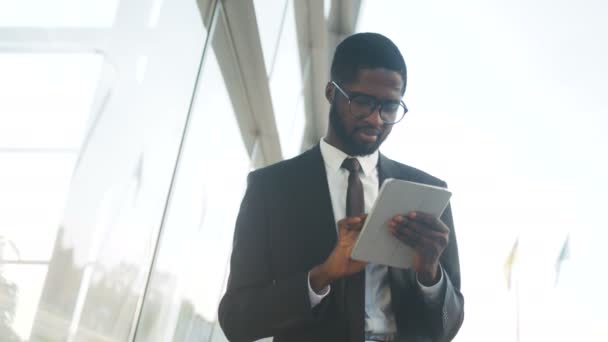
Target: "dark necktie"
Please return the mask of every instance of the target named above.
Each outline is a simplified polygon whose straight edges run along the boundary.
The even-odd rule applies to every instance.
[[[365,310],[364,306],[365,296],[365,270],[345,278],[345,283],[344,296],[346,312],[346,323],[350,342],[364,342],[364,326]],[[364,197],[363,186],[359,175],[361,168],[360,164],[356,158],[346,158],[341,166],[349,171],[346,205],[346,215],[349,217],[360,215],[364,213]]]

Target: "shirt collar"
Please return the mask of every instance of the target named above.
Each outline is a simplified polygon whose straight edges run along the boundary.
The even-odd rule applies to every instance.
[[[343,162],[346,158],[353,158],[342,151],[326,142],[324,138],[322,138],[320,144],[320,150],[328,172],[338,172],[340,169]],[[379,152],[377,150],[373,153],[366,156],[359,156],[355,157],[359,162],[364,173],[368,177],[377,165],[379,156]]]

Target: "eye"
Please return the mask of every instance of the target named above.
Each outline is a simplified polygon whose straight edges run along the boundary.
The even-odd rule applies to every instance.
[[[363,95],[359,95],[352,98],[351,101],[355,104],[359,106],[370,107],[375,105],[376,100],[372,97],[367,96]]]
[[[400,106],[400,102],[392,101],[390,102],[385,102],[382,107],[383,111],[388,112],[396,112],[399,110]]]

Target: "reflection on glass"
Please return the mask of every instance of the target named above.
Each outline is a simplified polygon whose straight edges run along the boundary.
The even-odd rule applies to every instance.
[[[52,252],[53,244],[64,205],[76,157],[73,153],[49,153],[41,152],[29,153],[3,152],[0,148],[0,190],[0,212],[0,237],[14,244],[21,260],[43,260],[48,261]],[[31,238],[36,235],[36,239]]]
[[[20,337],[35,341],[126,341],[129,337],[147,277],[153,248],[166,201],[168,190],[206,36],[196,2],[176,1],[163,3],[152,29],[147,20],[133,20],[133,13],[152,13],[160,4],[155,0],[121,1],[116,7],[116,21],[107,33],[107,44],[100,48],[106,61],[84,67],[80,63],[76,68],[84,79],[90,74],[102,75],[90,85],[95,96],[74,96],[61,98],[56,107],[25,109],[35,118],[53,114],[52,109],[61,112],[62,105],[71,111],[88,114],[91,108],[90,98],[99,101],[99,92],[109,90],[100,103],[104,110],[90,122],[90,132],[78,131],[75,136],[87,139],[81,151],[71,162],[76,164],[69,184],[58,234],[44,238],[44,243],[53,246],[45,279],[28,278],[41,292],[40,297],[15,295],[18,315],[20,305],[35,309],[27,322],[13,321],[14,326],[32,326],[31,334]],[[51,130],[59,132],[47,136],[61,142],[75,140],[59,139],[72,133],[62,128],[76,124],[71,116],[58,117]],[[35,86],[31,95],[32,101],[49,97],[40,86]],[[30,139],[24,139],[19,145],[31,143]],[[142,320],[142,325],[153,323]],[[49,84],[58,82],[50,78]],[[79,142],[73,148],[78,151]]]
[[[4,0],[0,2],[0,26],[11,27],[111,27],[113,23],[119,0],[91,0],[85,1],[63,0],[48,1],[44,0]]]
[[[144,305],[143,318],[147,325],[139,328],[137,340],[142,341],[156,340],[163,341],[206,341],[219,328],[215,326],[217,309],[224,286],[231,247],[232,234],[240,200],[244,191],[246,175],[250,167],[250,160],[240,137],[240,132],[215,52],[211,48],[207,54],[197,91],[195,103],[178,169],[177,176],[168,210],[159,252],[149,287],[149,295]]]
[[[298,104],[303,88],[299,50],[296,30],[295,15],[293,1],[289,0],[284,24],[283,25],[275,63],[270,82],[270,87],[275,115],[281,146],[291,146],[301,143],[302,139],[298,134],[299,127],[294,126],[300,120],[295,118],[302,113],[298,108]],[[284,151],[284,157],[288,158],[293,156],[299,152],[298,148],[289,148]],[[293,141],[295,138],[297,142]]]
[[[254,0],[254,5],[256,17],[263,53],[267,73],[270,74],[276,61],[275,56],[276,58],[277,49],[286,13],[288,0]]]
[[[289,157],[297,155],[301,152],[302,148],[305,130],[306,119],[305,114],[305,98],[303,93],[298,97],[297,103],[290,127],[290,138],[284,141],[283,149],[285,157]]]
[[[84,130],[92,104],[104,59],[100,54],[86,53],[0,53],[0,94],[3,94],[0,104],[0,148],[52,148],[77,150],[84,134]]]
[[[324,0],[324,18],[327,20],[329,17],[331,10],[332,4],[332,0]]]
[[[15,337],[26,339],[30,334],[52,251],[77,156],[78,149],[82,141],[103,61],[101,55],[90,53],[2,53],[0,57],[0,93],[5,95],[0,103],[0,187],[0,264],[3,269],[0,275],[5,280],[0,289],[0,308],[10,308],[1,326],[0,341],[9,340]]]
[[[47,265],[28,265],[0,264],[0,337],[2,341],[19,341],[25,338],[30,332],[34,316],[36,312],[36,305],[40,297],[42,288],[40,285],[44,280],[47,270]],[[0,252],[3,250],[2,241],[0,241]],[[0,257],[5,257],[9,253],[0,254]]]

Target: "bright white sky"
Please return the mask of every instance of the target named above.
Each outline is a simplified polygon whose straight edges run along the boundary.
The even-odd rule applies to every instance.
[[[389,156],[425,170],[447,181],[453,192],[453,206],[461,258],[463,290],[466,300],[466,320],[457,341],[515,341],[515,292],[507,290],[502,267],[516,237],[520,237],[519,261],[515,276],[519,283],[521,312],[521,341],[608,341],[605,284],[608,279],[598,260],[607,260],[602,250],[608,235],[602,215],[607,186],[601,177],[608,173],[607,149],[608,105],[603,99],[607,91],[608,23],[604,20],[608,7],[602,1],[474,1],[376,1],[364,1],[357,31],[373,31],[386,34],[400,47],[407,63],[409,77],[405,100],[410,110],[404,122],[400,123],[382,149]],[[564,263],[558,286],[554,286],[556,260],[567,233],[570,237],[570,259]]]

